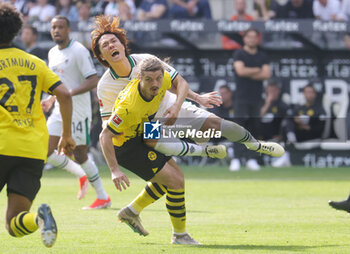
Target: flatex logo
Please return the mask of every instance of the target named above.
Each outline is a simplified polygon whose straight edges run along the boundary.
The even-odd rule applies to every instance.
[[[144,126],[143,138],[146,139],[160,139],[161,135],[161,124],[158,119],[156,122],[144,122]]]

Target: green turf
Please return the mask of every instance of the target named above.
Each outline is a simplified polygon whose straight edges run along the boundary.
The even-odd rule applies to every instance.
[[[144,186],[144,182],[130,174],[131,187],[125,192],[118,192],[113,186],[106,168],[101,169],[105,186],[112,199],[112,208],[98,211],[82,211],[81,207],[90,204],[94,199],[94,192],[91,187],[86,198],[80,202],[76,198],[78,181],[64,171],[56,170],[45,172],[42,181],[42,187],[33,206],[34,211],[43,202],[50,203],[60,231],[54,248],[48,249],[41,244],[39,231],[20,239],[11,238],[5,230],[3,221],[6,204],[6,190],[0,194],[0,218],[2,218],[0,230],[0,253],[177,253],[332,253],[350,253],[350,218],[348,214],[330,209],[327,203],[328,199],[340,200],[346,197],[350,188],[350,168],[326,169],[315,169],[296,167],[285,169],[265,168],[258,172],[242,171],[234,173],[230,172],[224,167],[183,167],[186,176],[187,228],[194,238],[204,244],[200,246],[174,246],[169,244],[171,235],[170,220],[166,211],[164,198],[144,210],[142,217],[145,228],[151,233],[148,237],[142,237],[135,233],[126,225],[118,222],[115,215],[118,210],[129,203],[140,191]]]

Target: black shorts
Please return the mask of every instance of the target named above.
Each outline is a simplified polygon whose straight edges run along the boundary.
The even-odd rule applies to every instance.
[[[0,155],[0,193],[6,183],[7,187],[7,193],[15,193],[27,197],[31,201],[33,201],[41,186],[40,179],[42,175],[44,164],[43,160],[11,156]]]
[[[115,146],[115,153],[119,164],[130,171],[134,173],[146,181],[150,180],[157,173],[163,168],[167,161],[171,159],[171,157],[160,153],[145,144],[141,136],[139,136],[134,138],[127,141],[120,147]]]

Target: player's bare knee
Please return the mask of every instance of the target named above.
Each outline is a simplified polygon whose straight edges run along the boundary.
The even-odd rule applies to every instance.
[[[176,173],[173,178],[173,184],[172,188],[175,189],[183,189],[184,187],[184,174],[180,171],[181,172],[177,171],[176,172]]]
[[[88,160],[88,147],[86,146],[78,146],[74,151],[74,153],[73,151],[74,157],[75,159],[78,164],[82,164]]]
[[[88,158],[87,154],[85,155],[77,155],[79,156],[74,155],[75,160],[78,164],[82,164],[88,160]]]
[[[221,126],[222,118],[219,118],[218,116],[211,114],[205,121],[201,128],[202,131],[209,130],[207,129],[221,130]]]

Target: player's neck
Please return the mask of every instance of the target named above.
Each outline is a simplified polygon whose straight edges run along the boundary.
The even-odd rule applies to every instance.
[[[125,57],[120,61],[111,63],[111,67],[116,74],[121,77],[126,77],[130,75],[131,71],[131,65],[127,57]]]
[[[36,43],[35,42],[31,42],[25,45],[26,47],[26,49],[30,49],[34,47]]]
[[[57,44],[60,51],[61,50],[67,48],[70,43],[70,39],[69,38],[65,40],[61,43],[59,43]]]

